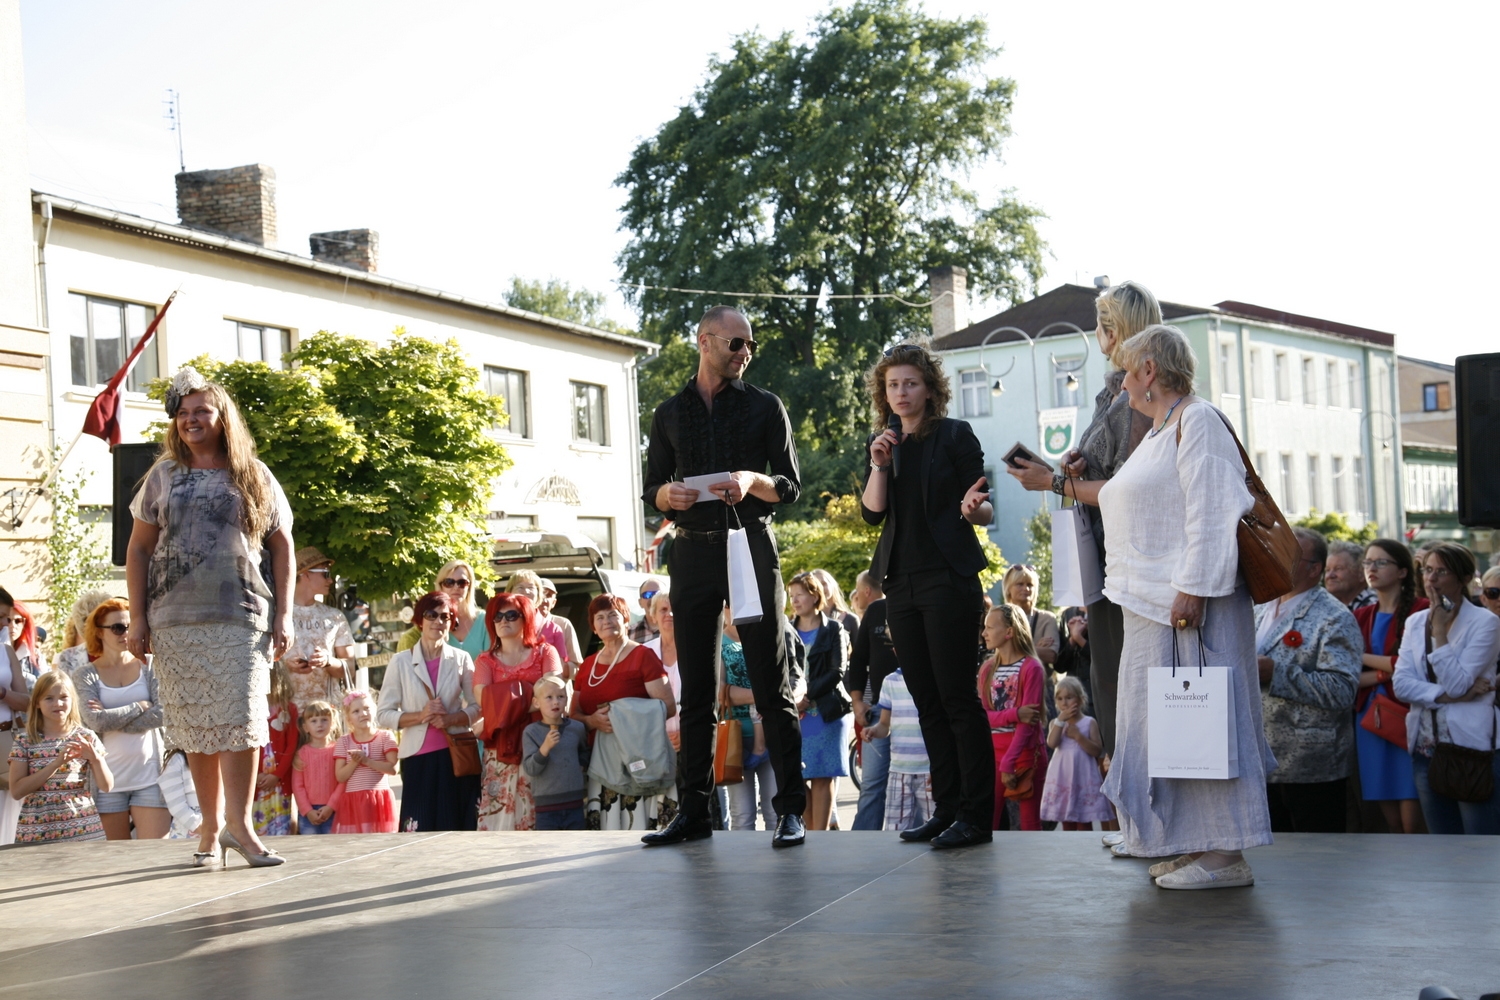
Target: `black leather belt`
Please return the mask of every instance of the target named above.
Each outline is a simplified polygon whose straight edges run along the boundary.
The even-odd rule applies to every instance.
[[[676,536],[695,542],[721,544],[726,543],[729,534],[729,530],[705,531],[698,531],[677,527],[675,531]],[[753,534],[764,533],[767,529],[766,525],[758,521],[751,521],[744,526],[748,533]]]

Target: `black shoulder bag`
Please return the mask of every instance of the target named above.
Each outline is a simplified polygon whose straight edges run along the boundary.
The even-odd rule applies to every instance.
[[[1436,707],[1430,710],[1433,728],[1434,750],[1429,769],[1429,784],[1432,791],[1459,802],[1468,803],[1486,803],[1494,794],[1493,760],[1496,732],[1493,703],[1490,711],[1492,726],[1492,749],[1488,751],[1476,749],[1440,740]],[[1426,671],[1429,682],[1438,683],[1430,662],[1432,647],[1431,618],[1429,614],[1426,624]]]

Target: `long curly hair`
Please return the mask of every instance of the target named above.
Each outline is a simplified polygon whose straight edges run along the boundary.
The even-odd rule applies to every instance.
[[[923,422],[914,434],[919,439],[925,438],[936,421],[946,416],[952,397],[951,385],[940,360],[922,344],[906,341],[893,347],[866,373],[866,385],[872,399],[873,425],[877,434],[886,428],[892,411],[886,397],[885,380],[890,368],[900,365],[911,365],[920,371],[929,391]]]
[[[226,458],[230,480],[242,499],[242,530],[253,540],[263,539],[270,526],[274,504],[271,486],[258,460],[256,443],[231,395],[221,384],[210,382],[197,392],[204,392],[220,415],[221,436],[220,447]],[[156,464],[171,461],[184,468],[191,468],[192,452],[177,432],[177,421],[175,415],[168,423],[163,445]]]

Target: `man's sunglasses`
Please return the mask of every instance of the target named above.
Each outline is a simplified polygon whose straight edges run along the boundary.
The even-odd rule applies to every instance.
[[[128,632],[129,626],[121,623],[115,623],[102,627],[118,637],[124,637]]]
[[[736,353],[748,347],[750,353],[753,354],[758,350],[758,346],[757,342],[750,338],[738,337],[729,338],[710,333],[708,335],[727,343],[731,352]]]
[[[1482,593],[1488,600],[1500,601],[1500,587],[1484,587]]]
[[[655,597],[658,591],[654,590],[648,590],[640,593],[640,599],[648,602]]]
[[[443,621],[445,622],[454,620],[456,616],[450,613],[430,609],[423,613],[423,619],[429,621]]]
[[[496,612],[492,619],[495,622],[502,622],[513,623],[519,621],[522,616],[520,611],[513,609]]]
[[[465,578],[443,578],[439,583],[439,588],[444,589],[458,587],[466,588],[470,585],[470,581]]]

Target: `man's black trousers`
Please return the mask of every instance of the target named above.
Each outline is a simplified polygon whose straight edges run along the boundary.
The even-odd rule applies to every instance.
[[[707,818],[714,786],[713,767],[723,609],[728,600],[727,543],[717,531],[709,541],[697,533],[679,532],[674,542],[670,567],[671,595],[682,689],[680,770],[681,812],[689,819]],[[772,803],[778,815],[802,815],[806,805],[806,786],[802,776],[800,727],[790,676],[784,608],[785,597],[774,533],[751,526],[747,532],[764,614],[759,622],[737,626],[757,709],[761,715],[777,787]]]

